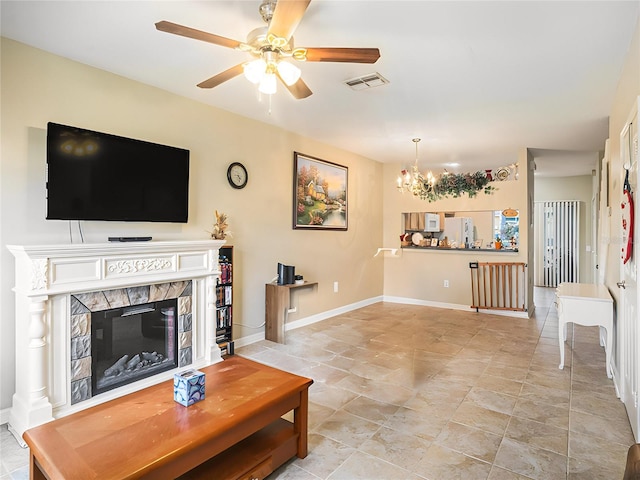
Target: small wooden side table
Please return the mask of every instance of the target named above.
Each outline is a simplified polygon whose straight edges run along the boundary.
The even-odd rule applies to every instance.
[[[305,282],[301,284],[294,284],[280,285],[272,283],[266,284],[265,297],[265,339],[279,343],[285,343],[285,337],[284,328],[288,313],[291,312],[291,295],[293,290],[300,288],[317,286],[317,282]]]

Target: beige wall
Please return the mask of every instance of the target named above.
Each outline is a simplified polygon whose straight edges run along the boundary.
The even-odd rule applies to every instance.
[[[527,233],[529,214],[527,195],[529,170],[526,166],[529,160],[527,152],[524,148],[518,159],[514,158],[514,163],[519,163],[519,180],[497,182],[493,184],[497,189],[492,195],[481,193],[471,199],[466,196],[439,200],[431,203],[414,197],[408,193],[398,193],[396,186],[396,179],[399,172],[408,166],[400,164],[384,164],[384,225],[383,246],[396,248],[400,246],[399,234],[403,233],[402,212],[411,212],[427,211],[435,212],[501,210],[512,208],[520,211],[520,248],[518,253],[469,252],[405,249],[400,258],[385,257],[384,284],[385,298],[396,297],[427,304],[443,304],[463,306],[471,304],[471,291],[469,262],[528,262],[528,251],[529,239]],[[449,280],[449,288],[444,287],[444,280]]]
[[[583,283],[595,283],[593,276],[593,256],[591,252],[593,247],[591,234],[592,224],[592,209],[593,176],[589,175],[549,178],[535,178],[535,201],[580,201],[579,232],[580,236],[579,247],[579,280]]]
[[[99,70],[52,55],[3,38],[1,52],[1,74],[0,251],[1,269],[0,298],[1,355],[0,408],[9,408],[14,384],[14,353],[13,260],[5,244],[69,243],[69,222],[45,220],[45,156],[46,122],[51,121],[186,148],[191,151],[190,212],[188,224],[167,224],[82,222],[86,242],[103,242],[111,235],[152,235],[156,240],[208,238],[216,209],[227,214],[233,237],[228,241],[235,246],[235,320],[246,325],[260,326],[264,320],[264,285],[275,276],[277,262],[296,265],[296,272],[319,283],[317,289],[302,289],[294,295],[298,313],[289,315],[292,321],[380,297],[383,292],[383,263],[372,257],[382,241],[382,167],[380,163],[265,124],[235,115]],[[294,150],[348,166],[349,227],[347,232],[292,230],[292,179]],[[249,170],[249,184],[244,190],[233,190],[226,181],[226,167],[233,161],[243,162]],[[237,338],[264,333],[264,327],[250,328],[237,325],[233,335]],[[339,293],[333,293],[333,281],[339,281]]]

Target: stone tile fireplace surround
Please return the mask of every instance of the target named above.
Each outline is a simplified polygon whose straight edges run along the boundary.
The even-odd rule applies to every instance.
[[[22,434],[29,428],[120,396],[172,377],[177,370],[187,365],[196,368],[221,361],[220,351],[215,341],[215,283],[219,275],[218,250],[224,241],[206,240],[198,241],[137,242],[33,246],[7,246],[15,258],[16,387],[9,419],[9,428],[23,446]],[[183,351],[178,368],[146,378],[92,397],[88,395],[78,400],[78,364],[73,345],[82,326],[82,313],[77,311],[79,298],[91,303],[105,298],[104,291],[121,293],[145,291],[164,292],[165,298],[178,298],[179,314],[183,315],[182,322],[188,319],[188,331],[181,322],[178,341]]]
[[[164,283],[76,294],[71,295],[70,341],[71,357],[71,403],[75,404],[88,399],[97,394],[92,388],[92,367],[98,356],[92,350],[94,323],[92,314],[124,307],[142,307],[166,300],[174,300],[177,306],[177,331],[172,332],[177,339],[178,355],[178,367],[185,367],[192,364],[192,281],[178,281]],[[139,333],[143,336],[144,328]]]

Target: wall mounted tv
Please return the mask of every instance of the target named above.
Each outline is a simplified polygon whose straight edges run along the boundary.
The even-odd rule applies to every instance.
[[[188,219],[189,150],[48,122],[47,130],[47,219],[158,222],[186,223]]]

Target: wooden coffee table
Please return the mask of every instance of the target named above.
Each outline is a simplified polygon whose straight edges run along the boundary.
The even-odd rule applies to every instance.
[[[262,479],[293,456],[304,458],[307,454],[308,389],[313,380],[282,371],[236,356],[199,370],[206,374],[205,399],[186,408],[173,400],[173,380],[165,382],[30,429],[23,434],[30,449],[31,479],[99,480],[144,478],[155,479],[183,478],[232,479]],[[293,409],[293,422],[280,418]]]

